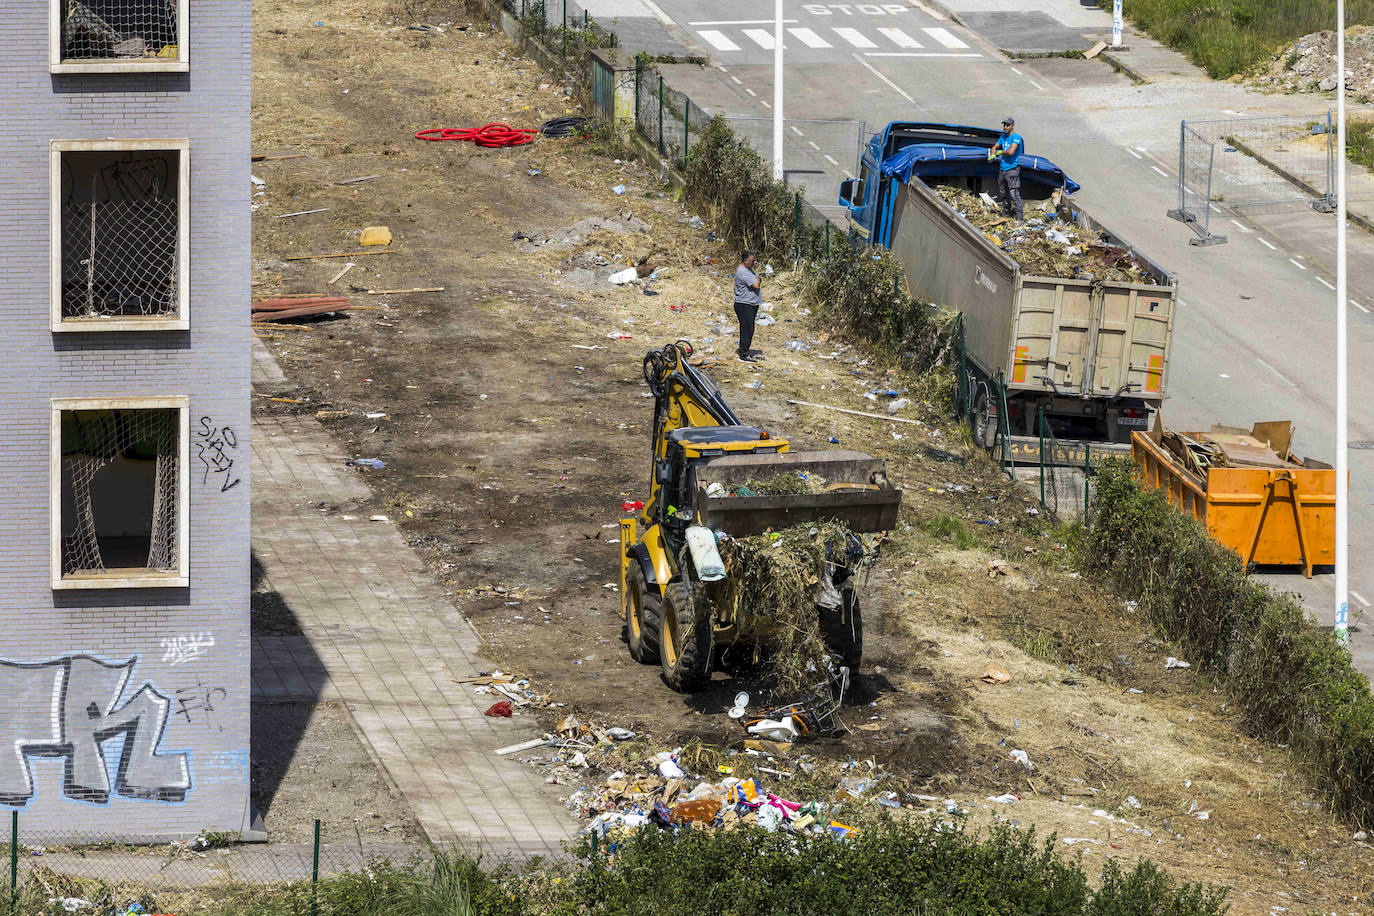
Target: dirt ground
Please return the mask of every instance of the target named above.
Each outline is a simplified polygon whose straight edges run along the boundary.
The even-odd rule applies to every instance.
[[[546,726],[563,713],[652,734],[668,748],[692,738],[719,747],[742,737],[725,713],[736,690],[756,687],[747,675],[718,674],[706,692],[681,697],[627,655],[621,636],[615,537],[620,502],[646,496],[651,406],[639,365],[646,349],[687,337],[740,417],[788,436],[796,449],[839,443],[883,457],[904,495],[902,520],[865,586],[866,658],[845,715],[851,734],[807,748],[816,754],[867,760],[901,777],[909,790],[968,805],[976,824],[996,815],[1052,832],[1086,858],[1148,855],[1179,876],[1233,886],[1233,913],[1369,911],[1374,904],[1368,845],[1330,815],[1285,750],[1249,739],[1217,690],[1193,671],[1164,667],[1176,650],[1156,640],[1123,602],[1079,580],[1064,559],[1064,534],[921,399],[922,388],[864,360],[814,326],[783,263],[764,288],[776,324],[758,329],[764,364],[735,363],[727,285],[735,254],[688,214],[651,171],[605,140],[544,140],[508,151],[412,140],[415,130],[504,120],[526,127],[577,108],[565,86],[517,55],[490,22],[443,3],[391,8],[339,0],[311,4],[259,0],[255,5],[255,153],[303,157],[255,163],[255,296],[346,292],[359,307],[344,316],[260,332],[287,371],[287,387],[256,392],[259,410],[318,412],[350,455],[386,462],[366,474],[377,511],[398,520],[503,669],[522,673],[568,708],[538,713]],[[917,393],[897,424],[787,404],[789,398],[882,411],[864,392],[908,385]],[[359,229],[386,224],[395,239],[383,255],[289,261],[286,256],[357,251]],[[606,274],[644,256],[660,270],[651,285],[610,286]],[[997,687],[979,680],[991,661],[1012,675]],[[368,291],[442,286],[441,292],[370,295]],[[1010,760],[1010,750],[1026,750],[1033,772]],[[1008,791],[1023,798],[1014,804],[984,801]]]

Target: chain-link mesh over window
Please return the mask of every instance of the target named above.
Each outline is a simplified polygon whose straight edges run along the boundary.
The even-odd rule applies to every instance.
[[[61,416],[62,539],[61,544],[62,576],[98,574],[113,570],[177,571],[178,562],[179,411],[172,408],[104,410],[65,410]]]
[[[64,320],[139,317],[164,318],[177,316],[179,300],[178,280],[179,252],[178,150],[147,152],[63,153],[62,167],[61,244],[61,313]]]
[[[97,60],[177,60],[179,55],[177,0],[60,0],[62,59],[68,61]]]

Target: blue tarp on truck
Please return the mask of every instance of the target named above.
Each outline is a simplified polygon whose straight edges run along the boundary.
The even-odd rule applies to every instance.
[[[915,176],[925,179],[956,176],[961,177],[982,177],[995,181],[999,166],[996,160],[988,160],[986,147],[935,143],[923,143],[906,146],[883,160],[880,165],[880,172],[884,175],[908,182]],[[1060,168],[1044,157],[1023,154],[1020,158],[1021,183],[1037,182],[1051,188],[1063,188],[1071,194],[1079,190],[1079,184],[1068,178]]]

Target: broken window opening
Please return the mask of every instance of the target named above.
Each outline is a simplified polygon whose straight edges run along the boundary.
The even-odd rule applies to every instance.
[[[66,61],[179,61],[180,55],[178,0],[59,0],[61,20],[61,60]]]
[[[179,235],[180,150],[133,151],[61,152],[61,315],[63,321],[111,318],[175,318],[179,311],[179,273],[181,250]]]
[[[61,410],[61,576],[176,574],[179,566],[178,527],[182,520],[178,499],[180,441],[180,412],[177,408]]]

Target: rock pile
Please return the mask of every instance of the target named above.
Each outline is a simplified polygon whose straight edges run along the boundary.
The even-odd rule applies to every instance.
[[[1302,37],[1279,50],[1269,62],[1249,82],[1259,88],[1288,92],[1333,92],[1336,87],[1336,31],[1323,30]],[[1367,26],[1352,26],[1346,30],[1346,60],[1347,96],[1360,101],[1374,100],[1374,28]]]

